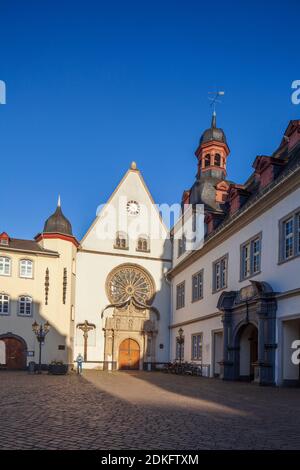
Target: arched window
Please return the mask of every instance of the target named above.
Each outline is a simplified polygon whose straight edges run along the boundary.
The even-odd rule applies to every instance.
[[[0,257],[0,275],[2,275],[9,276],[11,273],[11,262],[10,258],[6,257]]]
[[[33,276],[33,263],[32,261],[27,259],[24,259],[20,261],[20,277],[25,278],[32,278]]]
[[[205,157],[204,164],[205,168],[209,167],[211,164],[211,156],[210,154],[206,154]]]
[[[137,251],[140,251],[147,252],[150,250],[150,246],[148,237],[143,235],[144,236],[140,236],[137,241]]]
[[[0,315],[9,315],[10,299],[8,295],[6,294],[0,294]]]
[[[32,314],[32,298],[28,296],[20,296],[19,299],[19,307],[18,314],[21,316],[31,316]]]
[[[218,153],[216,153],[214,157],[214,162],[215,166],[219,166],[220,168],[221,164],[221,155]]]
[[[126,233],[122,232],[117,232],[115,243],[115,248],[122,249],[127,249],[128,247],[128,237]]]

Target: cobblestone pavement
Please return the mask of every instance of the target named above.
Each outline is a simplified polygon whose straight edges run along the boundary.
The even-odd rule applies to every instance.
[[[21,372],[0,372],[0,449],[185,449],[300,449],[300,389],[266,388],[250,384],[223,382],[217,379],[177,376],[160,373],[134,372],[130,373],[85,371],[83,376],[70,375],[66,376],[32,375]]]

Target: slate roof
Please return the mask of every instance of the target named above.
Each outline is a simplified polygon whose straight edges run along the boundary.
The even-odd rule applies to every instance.
[[[26,240],[22,239],[10,238],[9,240],[9,244],[7,245],[0,245],[0,250],[3,251],[15,251],[28,252],[55,256],[59,256],[58,252],[50,250],[45,249],[39,245],[40,244],[33,240]]]

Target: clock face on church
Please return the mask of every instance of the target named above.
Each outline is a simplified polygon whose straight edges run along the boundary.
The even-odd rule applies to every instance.
[[[138,202],[133,200],[127,202],[127,211],[129,215],[134,216],[138,215],[140,212],[140,206]]]

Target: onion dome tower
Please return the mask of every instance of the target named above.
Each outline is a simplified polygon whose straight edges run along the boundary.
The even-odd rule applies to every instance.
[[[226,136],[223,130],[217,127],[216,120],[216,113],[214,110],[212,117],[211,126],[204,131],[200,139],[199,145],[195,153],[198,160],[198,168],[196,180],[190,191],[189,203],[194,204],[204,204],[206,210],[218,211],[222,209],[223,197],[219,188],[228,185],[225,181],[226,175],[226,171],[227,159],[230,152],[227,142]]]
[[[61,209],[61,204],[60,197],[59,195],[57,207],[55,211],[46,221],[44,225],[44,228],[43,233],[58,233],[72,236],[72,228],[71,224],[67,218],[64,215]]]
[[[211,127],[204,131],[200,139],[199,145],[195,153],[195,154],[198,159],[198,175],[200,176],[206,174],[223,180],[226,176],[226,162],[230,151],[228,147],[226,137],[223,129],[217,128],[216,121],[216,112],[214,111],[212,116]]]
[[[43,231],[36,236],[35,239],[38,242],[44,243],[45,240],[55,240],[59,239],[72,242],[76,247],[80,245],[73,235],[71,223],[63,213],[61,207],[61,201],[59,195],[57,206],[55,211],[45,222]]]

